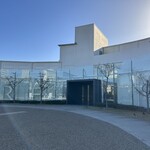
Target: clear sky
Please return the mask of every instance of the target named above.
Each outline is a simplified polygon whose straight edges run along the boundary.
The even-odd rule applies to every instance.
[[[144,38],[150,37],[150,0],[0,0],[0,60],[12,60],[35,61],[51,61],[59,60],[59,49],[58,44],[69,43],[74,43],[74,30],[76,26],[84,25],[86,24],[95,23],[106,36],[109,41],[109,45],[119,44]]]

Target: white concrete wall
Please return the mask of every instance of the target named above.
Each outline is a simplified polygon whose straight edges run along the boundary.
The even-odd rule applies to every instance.
[[[89,66],[95,65],[101,63],[101,64],[115,62],[123,62],[127,60],[136,59],[140,59],[146,57],[148,58],[150,55],[150,38],[145,39],[137,41],[127,43],[111,46],[107,46],[108,44],[108,40],[107,39],[97,27],[93,24],[89,24],[89,25],[80,26],[75,28],[75,42],[72,44],[68,44],[60,45],[60,61],[58,62],[25,62],[1,61],[0,64],[0,68],[11,69],[49,69],[47,68],[54,69],[74,67]],[[106,46],[108,47],[103,47],[104,53],[103,55],[94,55],[94,50],[102,46]],[[96,50],[95,53],[97,52]]]
[[[76,66],[80,66],[93,65],[92,59],[93,61],[94,53],[93,55],[94,50],[100,48],[100,47],[108,45],[108,41],[107,39],[96,26],[97,25],[91,24],[90,25],[86,25],[78,27],[75,28],[75,44],[68,44],[60,45],[60,61],[62,64],[62,68],[67,67]]]
[[[75,67],[95,65],[101,63],[101,64],[115,62],[122,62],[128,60],[132,60],[132,59],[145,57],[146,55],[150,55],[149,50],[150,52],[150,38],[145,39],[137,41],[127,43],[111,46],[107,46],[108,44],[108,40],[94,24],[89,24],[91,25],[79,26],[81,27],[76,27],[75,32],[75,44],[71,44],[63,45],[60,46],[60,60],[62,64],[62,68],[70,67],[75,66]],[[96,54],[97,53],[96,49],[102,47],[100,46],[104,46],[101,48],[105,51],[103,55],[94,55],[94,53]]]
[[[34,62],[33,65],[33,69],[42,69],[40,70],[45,69],[52,69],[56,70],[61,68],[61,63],[59,62],[41,62],[43,63],[39,62]]]
[[[78,47],[79,48],[83,51],[89,52],[87,51],[93,51],[94,47],[94,40],[93,42],[94,36],[94,24],[89,24],[91,25],[87,25],[76,27],[75,30],[75,43],[77,43]]]
[[[94,46],[93,50],[95,51],[100,48],[103,47],[109,46],[108,45],[108,40],[104,34],[100,31],[98,27],[94,24],[94,39],[93,37],[94,42]]]
[[[137,41],[121,44],[112,46],[104,47],[103,50],[104,50],[104,54],[102,55],[95,55],[94,60],[93,58],[93,63],[100,63],[105,64],[103,63],[119,62],[123,62],[129,60],[137,59],[141,59],[150,56],[150,38],[146,38],[148,39],[145,39]]]
[[[31,62],[15,61],[0,61],[0,69],[25,69],[29,70],[36,69],[57,69],[61,68],[61,63],[59,62]]]

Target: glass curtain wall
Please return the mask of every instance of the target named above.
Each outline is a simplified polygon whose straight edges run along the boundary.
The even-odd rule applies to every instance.
[[[40,101],[40,87],[39,83],[41,79],[40,74],[44,75],[42,76],[43,80],[47,81],[47,83],[48,87],[43,91],[43,100],[66,100],[67,80],[81,79],[85,79],[94,78],[93,73],[93,66],[88,66],[90,67],[81,68],[83,67],[79,68],[73,67],[68,69],[64,69],[52,70],[54,69],[41,70],[37,69],[31,70],[17,69],[19,70],[9,69],[1,69],[0,72],[0,100],[13,100],[14,98],[14,93],[15,95],[15,100],[35,100]],[[14,86],[14,82],[15,84],[15,93],[12,86]]]
[[[0,100],[14,100],[14,91],[10,83],[16,82],[15,91],[15,100],[36,100],[40,101],[40,87],[38,83],[40,80],[40,73],[43,74],[43,80],[47,81],[48,87],[44,90],[43,95],[43,100],[47,101],[48,100],[65,100],[66,98],[67,84],[67,80],[88,79],[98,79],[102,80],[102,92],[104,93],[103,85],[105,84],[106,78],[100,73],[98,69],[98,65],[93,66],[73,67],[66,69],[59,69],[55,70],[51,69],[34,69],[30,70],[26,69],[17,69],[19,70],[11,69],[0,69]],[[133,61],[127,61],[123,63],[115,63],[114,70],[109,78],[109,82],[114,85],[116,90],[117,96],[117,103],[120,104],[131,105],[145,107],[147,106],[146,97],[140,94],[135,88],[135,86],[140,87],[143,85],[137,80],[136,73],[139,72],[147,75],[148,79],[150,79],[150,71],[148,68],[144,68],[144,70],[138,69],[137,63]],[[113,90],[113,88],[109,86],[107,91]],[[104,95],[102,93],[102,102]]]

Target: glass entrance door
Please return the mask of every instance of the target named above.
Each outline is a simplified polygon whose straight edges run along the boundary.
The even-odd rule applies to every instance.
[[[90,85],[91,84],[82,84],[82,93],[81,91],[82,95],[82,105],[89,105],[90,103],[90,99],[92,95],[91,96],[92,92],[91,89],[92,91],[92,89]]]

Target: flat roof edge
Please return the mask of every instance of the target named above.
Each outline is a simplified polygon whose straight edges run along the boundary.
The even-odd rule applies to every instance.
[[[12,62],[16,63],[14,62],[19,63],[62,63],[59,61],[20,61],[16,60],[18,61],[12,60],[7,60],[9,61],[5,60],[0,60],[0,62]]]
[[[68,46],[73,45],[77,45],[77,43],[70,43],[68,44],[60,44],[57,46]]]

